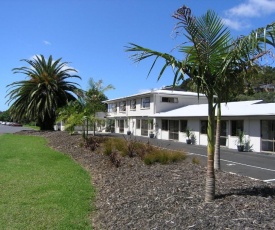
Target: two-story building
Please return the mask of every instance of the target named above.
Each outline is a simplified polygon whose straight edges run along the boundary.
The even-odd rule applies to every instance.
[[[195,105],[207,103],[207,98],[202,94],[198,95],[197,93],[180,91],[164,90],[156,90],[119,98],[104,101],[108,104],[107,118],[114,128],[114,132],[125,134],[130,131],[133,135],[142,136],[148,136],[151,132],[159,139],[161,135],[159,132],[162,125],[154,116],[156,114],[173,110],[174,109],[184,107],[188,105]],[[182,131],[187,127],[185,122],[179,124],[170,122],[168,125],[170,132],[170,139],[178,139],[177,135],[178,129],[180,126]]]
[[[186,141],[185,131],[187,127],[192,130],[193,136],[193,144],[207,145],[207,125],[208,111],[207,98],[201,94],[198,97],[197,93],[189,92],[166,90],[157,90],[105,101],[108,105],[108,112],[106,117],[111,123],[114,128],[113,131],[117,133],[127,134],[128,131],[137,136],[150,136],[151,132],[157,139],[173,140],[182,142]],[[231,102],[222,104],[221,139],[221,145],[229,148],[236,149],[237,136],[239,131],[245,132],[245,138],[254,151],[261,152],[259,151],[275,152],[275,103],[263,103],[259,100],[253,101]]]

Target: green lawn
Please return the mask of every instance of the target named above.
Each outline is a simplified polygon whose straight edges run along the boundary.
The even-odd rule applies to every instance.
[[[47,147],[46,140],[41,137],[6,134],[0,136],[0,223],[1,229],[91,229],[89,219],[92,209],[92,203],[94,195],[94,189],[92,188],[90,176],[87,172],[67,156],[62,154]]]

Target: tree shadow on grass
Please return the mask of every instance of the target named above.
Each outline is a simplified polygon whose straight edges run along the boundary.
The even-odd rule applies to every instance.
[[[238,189],[233,189],[228,193],[224,194],[220,194],[216,195],[216,199],[222,199],[226,197],[234,195],[237,196],[250,196],[267,197],[265,198],[269,197],[274,198],[275,196],[275,187],[265,186],[263,186],[255,187],[254,186],[250,188]]]

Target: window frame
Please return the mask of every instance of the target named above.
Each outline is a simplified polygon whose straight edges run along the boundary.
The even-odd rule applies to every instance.
[[[136,111],[136,99],[132,99],[131,101],[130,99],[130,110],[134,111],[135,109]]]
[[[230,135],[233,136],[238,136],[238,131],[244,131],[244,120],[231,120],[231,128]]]
[[[161,125],[162,132],[163,131],[169,131],[169,120],[167,119],[162,119],[161,122],[162,127]]]
[[[180,132],[184,132],[185,133],[188,126],[188,120],[180,120],[180,125],[179,130]],[[184,121],[184,124],[185,122],[184,126],[182,125]]]
[[[207,134],[208,124],[208,120],[200,120],[200,134]],[[206,124],[203,124],[204,123]]]
[[[126,101],[120,101],[119,104],[119,112],[126,112]]]
[[[161,97],[161,102],[166,103],[178,103],[178,98],[176,97]],[[167,102],[166,100],[167,98]]]
[[[141,109],[150,109],[150,101],[151,103],[150,97],[143,97],[145,98],[141,98]],[[147,105],[149,106],[144,106]],[[147,100],[149,101],[146,101]]]

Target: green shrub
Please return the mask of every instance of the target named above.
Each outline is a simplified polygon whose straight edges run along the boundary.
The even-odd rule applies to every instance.
[[[145,154],[143,159],[145,164],[150,165],[155,163],[166,164],[173,162],[181,161],[186,159],[186,155],[182,152],[172,152],[168,150],[155,149],[150,152],[151,153]]]
[[[112,152],[114,144],[113,142],[113,138],[108,138],[104,143],[104,154],[109,156]]]
[[[200,160],[196,157],[193,157],[192,159],[192,163],[195,164],[200,164]]]

